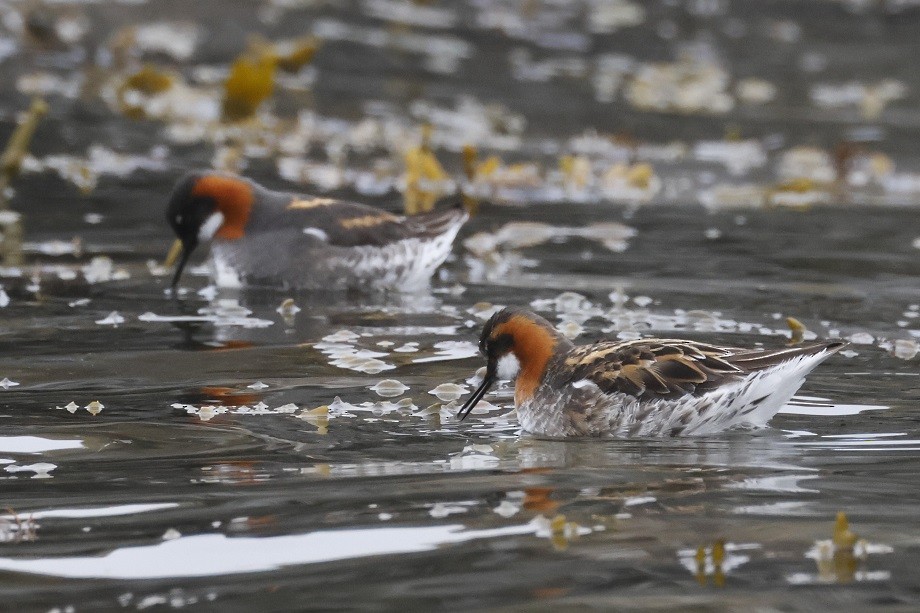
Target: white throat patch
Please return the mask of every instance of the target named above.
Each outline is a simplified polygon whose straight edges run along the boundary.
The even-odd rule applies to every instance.
[[[201,226],[198,233],[198,240],[201,242],[206,242],[212,240],[214,236],[223,224],[225,218],[221,212],[215,210],[204,222]]]
[[[509,353],[499,359],[497,365],[497,375],[499,379],[506,380],[514,380],[520,370],[520,363],[514,354],[509,352]]]

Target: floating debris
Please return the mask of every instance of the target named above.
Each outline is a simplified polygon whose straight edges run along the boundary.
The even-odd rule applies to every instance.
[[[73,401],[72,401],[63,407],[70,413],[73,414],[79,409],[79,405],[78,405]]]
[[[343,329],[322,338],[321,340],[326,343],[344,343],[353,342],[361,337],[357,334],[348,330]]]
[[[727,90],[729,83],[729,73],[716,64],[691,58],[686,58],[674,63],[650,63],[640,65],[636,70],[625,91],[627,101],[639,110],[650,111],[672,111],[687,114],[723,114],[734,108],[734,100]]]
[[[449,177],[432,151],[430,145],[432,127],[428,125],[422,128],[421,142],[417,147],[409,149],[404,156],[406,170],[403,178],[404,186],[403,194],[404,200],[404,210],[406,214],[413,215],[431,211],[436,200],[444,193],[450,190]]]
[[[317,434],[324,435],[328,434],[330,406],[326,405],[321,406],[313,409],[304,409],[297,417],[312,424],[317,427]],[[337,396],[336,401],[341,402]]]
[[[611,201],[640,204],[649,201],[661,191],[662,181],[656,174],[652,165],[646,162],[639,162],[631,165],[621,162],[613,165],[600,177],[599,190],[601,196]]]
[[[870,543],[853,532],[850,528],[848,519],[844,512],[838,512],[834,524],[832,538],[825,540],[818,540],[804,556],[814,560],[817,567],[817,574],[805,573],[798,573],[788,576],[787,580],[793,584],[850,583],[854,581],[884,581],[890,578],[889,571],[869,571],[866,567],[870,555],[885,554],[894,552],[890,546]]]
[[[489,319],[494,314],[503,309],[504,305],[497,305],[486,302],[478,302],[468,309],[467,312],[473,315],[477,318],[484,321]]]
[[[116,311],[113,311],[108,315],[104,318],[100,320],[96,320],[95,323],[99,325],[110,325],[116,327],[121,324],[125,322],[125,318]]]
[[[182,535],[177,529],[173,528],[168,528],[161,537],[163,541],[170,541],[175,540],[181,537]]]
[[[915,341],[911,339],[899,339],[894,341],[891,353],[895,357],[905,360],[909,360],[915,357],[920,351],[920,345]]]
[[[97,415],[101,412],[104,407],[102,403],[97,400],[92,401],[85,407],[88,412],[93,415]]]
[[[589,534],[593,531],[589,528],[581,526],[576,522],[568,521],[565,515],[557,514],[551,519],[541,515],[534,518],[531,522],[535,529],[535,535],[539,538],[547,538],[552,542],[553,546],[556,550],[562,551],[568,548],[570,542],[584,535]]]
[[[484,257],[501,249],[517,249],[536,246],[549,242],[561,242],[569,238],[578,237],[596,241],[612,251],[619,252],[625,251],[628,245],[628,240],[636,235],[636,231],[628,226],[614,222],[595,223],[584,227],[571,227],[557,226],[536,222],[510,222],[493,234],[482,232],[475,234],[464,240],[463,244],[466,249],[478,257]]]
[[[35,474],[30,478],[37,479],[45,479],[53,477],[50,472],[58,467],[56,465],[51,463],[41,462],[39,463],[19,466],[15,464],[11,464],[4,467],[5,471],[10,473],[27,472],[32,472]]]
[[[720,163],[733,175],[743,175],[751,170],[764,166],[767,162],[767,155],[760,141],[752,140],[741,141],[700,141],[693,147],[693,154],[696,159],[706,162]]]
[[[450,402],[458,399],[468,392],[468,388],[467,387],[451,383],[445,383],[439,385],[428,393],[433,395],[443,402]]]
[[[857,332],[849,336],[847,340],[854,344],[859,345],[870,345],[874,343],[875,339],[872,335],[866,332]]]
[[[129,273],[123,269],[115,269],[113,261],[109,257],[103,256],[97,256],[92,259],[89,264],[82,267],[82,272],[88,284],[93,284],[117,280],[124,280],[130,278]]]
[[[824,83],[819,83],[812,86],[809,94],[812,101],[816,106],[827,108],[839,108],[854,107],[859,109],[865,119],[875,119],[879,117],[884,109],[889,103],[907,96],[908,88],[903,82],[893,79],[884,79],[876,83],[869,84],[853,81],[838,84]]]
[[[466,513],[469,509],[465,506],[456,504],[450,504],[439,502],[434,504],[433,504],[429,510],[429,515],[434,518],[438,519],[446,517],[452,514]]]
[[[198,42],[200,34],[198,26],[190,22],[155,22],[136,25],[131,33],[135,48],[143,54],[164,54],[175,60],[182,61],[188,60],[192,55]]]
[[[514,503],[509,500],[505,499],[496,507],[492,508],[493,512],[505,518],[509,518],[517,514],[520,510],[520,506]]]
[[[35,541],[37,538],[37,533],[39,526],[32,514],[19,514],[8,508],[8,515],[0,516],[0,543],[18,543]]]
[[[805,340],[805,335],[808,331],[806,327],[800,321],[793,317],[786,317],[786,323],[791,332],[791,337],[788,345],[796,345],[801,343]]]
[[[761,208],[765,206],[767,200],[768,190],[763,186],[747,183],[745,184],[718,184],[708,189],[701,191],[696,195],[700,204],[711,211],[738,209]]]
[[[375,385],[369,388],[380,396],[385,398],[399,396],[411,388],[394,379],[385,379],[380,381]]]
[[[260,381],[254,383],[247,386],[248,389],[259,390],[265,389],[269,387],[270,386]]]
[[[842,549],[852,550],[857,540],[857,536],[849,529],[849,523],[845,514],[841,511],[836,516],[832,540],[835,548]]]
[[[23,172],[36,173],[54,171],[63,179],[73,184],[85,193],[91,193],[96,187],[100,177],[109,175],[124,178],[139,170],[162,171],[167,168],[168,148],[161,145],[153,147],[147,154],[123,154],[101,145],[95,144],[90,146],[85,157],[63,154],[49,155],[39,159],[31,156],[24,158],[22,168]]]
[[[745,78],[740,80],[736,83],[735,90],[737,98],[743,103],[751,105],[762,105],[771,102],[776,98],[777,92],[777,88],[774,84],[762,79],[754,78]]]
[[[800,191],[804,191],[815,184],[831,184],[837,177],[837,171],[830,153],[820,148],[807,146],[798,146],[783,152],[778,159],[776,171],[780,180],[787,183],[805,179],[812,183],[798,183],[806,189],[799,187]]]
[[[49,110],[49,105],[42,99],[36,98],[32,102],[26,115],[17,125],[10,137],[5,148],[0,156],[0,211],[5,210],[7,206],[7,189],[13,180],[20,172],[28,155],[29,146],[40,121]]]
[[[552,301],[556,312],[568,314],[589,311],[592,307],[592,303],[584,296],[575,292],[568,291],[560,294]]]
[[[574,339],[581,335],[584,331],[584,327],[575,321],[567,320],[558,325],[556,329],[569,339]]]
[[[285,318],[291,318],[302,310],[297,306],[292,298],[286,298],[281,304],[276,311]]]
[[[263,51],[248,51],[235,60],[224,84],[224,95],[222,105],[222,116],[225,121],[239,121],[252,117],[260,105],[272,95],[275,85],[275,72],[277,64],[277,58]]]

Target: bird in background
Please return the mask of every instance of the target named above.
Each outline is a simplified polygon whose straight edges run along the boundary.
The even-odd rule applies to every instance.
[[[451,208],[411,217],[402,216],[369,206],[337,199],[272,191],[242,177],[216,172],[191,172],[177,182],[167,206],[167,220],[178,237],[167,259],[167,267],[179,260],[171,286],[175,289],[192,254],[200,244],[210,243],[218,285],[236,285],[255,282],[268,282],[295,288],[333,290],[349,289],[415,291],[427,286],[431,276],[450,254],[453,240],[469,215],[461,208]]]
[[[515,378],[514,400],[520,424],[528,432],[549,437],[698,435],[711,434],[739,426],[758,427],[765,425],[802,385],[807,374],[846,344],[835,341],[775,349],[751,349],[720,346],[686,340],[649,338],[626,341],[604,341],[577,347],[554,328],[547,320],[523,308],[506,308],[494,314],[483,328],[478,348],[487,360],[485,378],[458,412],[462,421],[497,380]]]

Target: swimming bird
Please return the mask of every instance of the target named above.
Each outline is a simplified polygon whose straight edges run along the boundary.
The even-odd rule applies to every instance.
[[[846,344],[835,341],[775,349],[748,349],[713,345],[688,340],[647,338],[627,341],[603,341],[584,346],[575,346],[545,319],[523,308],[506,308],[494,314],[483,328],[478,348],[488,360],[484,379],[457,414],[463,420],[498,378],[510,378],[516,374],[514,399],[520,424],[525,431],[549,437],[694,435],[709,434],[738,426],[762,426],[794,395],[810,371]]]
[[[175,288],[192,253],[200,243],[210,243],[219,284],[236,285],[245,281],[262,280],[299,288],[336,290],[351,289],[414,291],[425,287],[433,273],[449,255],[455,237],[468,216],[461,208],[446,209],[411,217],[402,216],[361,204],[330,198],[271,191],[244,177],[214,172],[192,172],[178,181],[168,205],[167,219],[178,238],[167,260],[167,266],[178,257],[179,261],[172,283]]]

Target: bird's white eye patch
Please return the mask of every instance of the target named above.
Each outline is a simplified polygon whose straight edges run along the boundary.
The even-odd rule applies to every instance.
[[[320,228],[312,227],[308,227],[303,229],[303,233],[307,235],[313,236],[323,241],[328,241],[328,234]]]
[[[499,359],[497,365],[497,375],[499,379],[508,380],[513,380],[517,375],[520,369],[520,363],[513,353],[508,353]]]
[[[217,211],[208,216],[199,229],[198,236],[199,241],[205,242],[211,240],[223,224],[225,218],[223,214]]]

